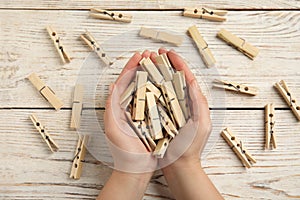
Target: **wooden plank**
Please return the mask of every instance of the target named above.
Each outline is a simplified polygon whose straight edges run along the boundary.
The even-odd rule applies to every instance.
[[[163,44],[141,39],[141,43],[134,42],[139,36],[130,33],[139,30],[142,25],[161,28],[179,33],[185,34],[187,27],[196,24],[207,41],[217,61],[217,70],[206,69],[196,49],[192,47],[192,40],[186,40],[182,47],[166,46],[168,48],[173,48],[186,57],[191,67],[208,98],[211,107],[256,107],[263,108],[266,103],[273,102],[279,107],[287,107],[284,102],[273,87],[274,83],[282,79],[286,81],[296,97],[300,97],[298,61],[300,56],[300,38],[298,33],[300,11],[281,11],[267,12],[231,11],[227,16],[227,23],[218,23],[190,18],[182,17],[180,11],[150,12],[141,12],[133,11],[129,13],[135,16],[133,22],[127,25],[116,23],[110,21],[90,19],[87,11],[39,11],[39,15],[33,19],[32,16],[36,16],[36,11],[29,10],[20,12],[13,10],[0,10],[0,19],[6,19],[2,23],[3,30],[0,39],[1,43],[7,44],[0,49],[0,107],[32,107],[41,108],[50,106],[31,87],[29,82],[23,79],[34,71],[40,74],[45,82],[47,82],[62,100],[67,108],[71,107],[72,91],[81,67],[90,52],[77,37],[87,28],[101,44],[114,36],[123,37],[129,42],[124,42],[121,49],[113,40],[105,43],[104,48],[112,57],[118,56],[117,60],[101,79],[97,95],[85,98],[97,99],[95,106],[104,108],[109,84],[115,81],[121,69],[135,50],[143,50],[144,45],[156,49]],[[243,38],[260,49],[260,54],[253,62],[215,37],[220,28],[224,28]],[[226,105],[220,105],[224,100],[219,94],[219,90],[211,88],[211,82],[215,78],[234,81],[259,87],[259,95],[252,97],[241,96],[227,91]],[[62,66],[43,27],[52,23],[59,31],[65,46],[72,51],[73,58],[70,64]],[[146,23],[145,18],[152,20]],[[174,21],[178,22],[174,27]],[[94,74],[94,71],[86,73]]]
[[[288,117],[292,114],[288,111],[276,110],[276,130],[278,142],[277,150],[264,150],[264,110],[247,110],[233,111],[227,110],[225,120],[216,120],[213,116],[213,124],[216,131],[209,140],[213,139],[214,147],[206,150],[202,160],[202,164],[206,172],[226,199],[250,199],[254,196],[259,199],[284,199],[288,198],[295,199],[300,196],[298,185],[300,169],[300,154],[299,150],[300,140],[298,136],[300,125],[295,119]],[[111,173],[111,169],[98,162],[91,155],[87,153],[85,166],[80,180],[74,181],[68,177],[78,136],[75,131],[70,131],[68,122],[71,110],[63,110],[56,112],[49,110],[35,110],[49,124],[53,137],[60,146],[60,151],[54,154],[45,149],[40,137],[35,131],[28,117],[33,110],[0,110],[0,155],[2,164],[0,166],[0,194],[3,199],[69,199],[94,199],[102,188],[107,179]],[[248,150],[257,160],[257,164],[250,169],[246,170],[219,134],[225,126],[230,127],[237,135],[242,138]],[[153,176],[146,192],[144,199],[154,200],[163,199],[173,199],[165,181],[160,171]],[[101,124],[104,111],[97,111]],[[214,111],[215,115],[223,114],[223,111]]]
[[[94,0],[88,1],[84,0],[68,1],[58,1],[44,0],[46,1],[31,0],[25,3],[24,1],[18,0],[13,2],[7,1],[0,2],[0,8],[20,8],[43,9],[88,9],[92,7],[99,7],[107,9],[156,9],[160,8],[169,9],[198,6],[211,7],[209,8],[232,9],[294,9],[300,7],[299,2],[296,0],[289,1],[289,0],[263,1],[255,0],[248,2],[246,2],[235,0],[230,1],[226,0],[214,0],[206,2],[202,4],[194,0],[189,0],[183,1],[179,0],[175,1],[169,0],[159,0],[155,1],[151,0],[139,1],[132,1],[118,0],[116,1],[102,0],[100,5],[98,1]]]
[[[292,186],[293,182],[298,182],[300,169],[297,167],[300,163],[299,154],[299,148],[296,143],[300,142],[299,138],[297,134],[300,128],[300,124],[296,120],[291,118],[292,114],[287,111],[280,110],[276,111],[277,116],[276,121],[276,131],[279,145],[277,150],[264,150],[264,110],[258,111],[251,111],[247,114],[245,113],[249,111],[226,111],[227,116],[224,123],[214,127],[216,128],[228,126],[238,134],[235,135],[243,138],[244,142],[248,149],[257,160],[255,166],[247,170],[242,167],[240,161],[235,156],[231,149],[227,145],[225,141],[221,138],[203,162],[206,172],[219,190],[225,199],[253,199],[254,195],[256,199],[289,199],[287,198],[295,199],[299,198],[300,194],[297,186]],[[285,135],[288,128],[290,133]],[[218,164],[215,163],[219,160]]]
[[[95,199],[101,189],[110,175],[112,170],[97,160],[89,153],[86,154],[84,166],[80,180],[74,180],[68,177],[72,164],[72,160],[74,156],[74,148],[76,148],[78,137],[76,131],[70,131],[68,122],[70,117],[71,111],[63,110],[59,112],[41,110],[37,112],[42,118],[46,120],[53,137],[61,146],[59,151],[53,154],[49,153],[39,134],[37,134],[35,129],[32,125],[28,115],[34,111],[31,110],[0,110],[0,154],[2,161],[0,168],[0,197],[6,199],[66,199],[70,198],[75,199]],[[145,195],[145,199],[171,199],[163,197],[170,195],[166,189],[162,189],[160,194],[152,188],[157,188],[161,186],[153,178]],[[103,123],[103,117],[104,111],[96,111],[99,116],[100,123]],[[4,115],[11,125],[4,120]],[[106,154],[110,154],[107,150]]]

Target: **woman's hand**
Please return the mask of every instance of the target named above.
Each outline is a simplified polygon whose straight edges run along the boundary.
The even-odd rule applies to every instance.
[[[186,125],[179,130],[179,134],[171,141],[166,153],[164,159],[159,161],[160,167],[164,167],[172,163],[177,164],[181,163],[185,164],[188,162],[194,162],[198,163],[202,152],[205,145],[210,134],[211,130],[211,124],[210,113],[208,105],[206,98],[202,93],[196,79],[184,61],[174,50],[168,51],[164,49],[159,49],[159,54],[166,53],[170,61],[174,68],[178,71],[184,71],[186,82],[188,89],[190,98],[190,102],[189,102],[191,114],[191,119],[188,120]],[[150,57],[153,62],[155,62],[156,53],[152,52]]]
[[[177,200],[186,199],[192,200],[205,199],[219,200],[223,199],[201,167],[200,159],[200,155],[205,145],[211,130],[210,114],[207,102],[199,87],[195,78],[183,60],[173,51],[168,51],[160,48],[159,53],[167,53],[170,61],[175,69],[179,71],[184,71],[190,98],[190,108],[192,116],[185,126],[180,129],[179,133],[171,142],[166,153],[164,158],[159,161],[160,167],[163,167],[163,172],[171,190]],[[120,105],[120,97],[135,75],[140,60],[144,57],[150,57],[155,62],[156,53],[151,53],[148,50],[141,55],[137,53],[131,58],[123,70],[115,84],[111,85],[104,118],[106,135],[114,160],[114,165],[115,169],[112,175],[106,184],[98,198],[99,200],[112,199],[124,199],[137,200],[142,198],[152,174],[151,172],[155,170],[157,166],[157,159],[152,156],[152,153],[148,152],[143,144],[130,127],[126,119],[125,114]],[[127,172],[149,172],[139,174],[129,173]]]
[[[211,131],[211,126],[210,113],[207,101],[205,97],[202,93],[196,79],[180,56],[179,56],[173,51],[167,51],[164,49],[160,49],[158,54],[167,53],[168,57],[174,68],[178,71],[184,71],[190,98],[190,108],[192,116],[185,126],[180,129],[178,135],[171,141],[164,158],[158,162],[159,163],[169,187],[174,196],[178,200],[197,200],[201,199],[212,200],[222,200],[223,198],[208,177],[202,168],[200,160],[200,156],[206,143]],[[151,59],[155,60],[156,53],[151,53]]]
[[[140,61],[144,57],[150,57],[150,51],[145,51],[142,55],[136,52],[131,58],[126,65],[115,83],[110,86],[109,92],[109,96],[106,104],[106,108],[104,116],[105,131],[107,140],[114,160],[114,169],[125,172],[137,173],[150,172],[154,171],[157,166],[157,159],[149,152],[147,150],[144,145],[134,131],[130,126],[127,121],[124,110],[120,104],[120,97],[123,93],[127,87],[134,78]]]

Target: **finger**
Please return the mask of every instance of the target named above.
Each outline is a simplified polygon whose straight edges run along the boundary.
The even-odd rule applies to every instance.
[[[150,57],[150,53],[151,54],[149,50],[145,50],[142,54],[142,57],[145,58],[146,58]]]
[[[109,95],[111,95],[114,88],[114,83],[112,83],[111,85],[110,83],[109,90]]]
[[[184,61],[174,50],[170,50],[167,54],[169,59],[173,66],[177,71],[179,71],[183,70],[185,73],[187,83],[192,83],[195,78],[193,74],[188,67]]]
[[[167,49],[166,49],[162,47],[162,49],[161,47],[158,51],[159,54],[168,53]]]
[[[210,112],[207,100],[206,98],[201,91],[196,79],[190,84],[189,92],[192,103],[193,108],[192,109],[194,113],[194,120],[198,120],[203,122],[205,124],[209,122],[210,120]]]
[[[115,83],[115,84],[119,84],[118,83],[124,74],[130,70],[134,69],[135,68],[139,65],[139,63],[142,58],[141,54],[137,52],[129,59],[129,60],[123,69]]]
[[[150,57],[150,58],[155,65],[156,65],[156,57],[158,56],[156,52],[151,52]]]
[[[108,97],[106,101],[106,107],[105,105],[106,109],[110,109],[111,105],[111,101],[112,95],[114,88],[115,84],[113,83],[111,84],[110,84],[109,88],[109,92]]]

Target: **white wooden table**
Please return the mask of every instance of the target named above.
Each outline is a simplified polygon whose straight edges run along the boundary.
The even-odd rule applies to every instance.
[[[90,50],[77,38],[87,28],[100,42],[104,42],[117,35],[130,31],[136,30],[142,26],[170,30],[184,35],[188,27],[196,24],[207,41],[218,62],[217,68],[218,74],[205,68],[203,63],[194,63],[202,74],[196,74],[199,81],[218,77],[259,87],[259,95],[251,98],[226,91],[226,100],[223,108],[215,104],[211,100],[220,101],[219,97],[210,96],[210,106],[215,114],[222,114],[226,108],[224,121],[215,121],[214,131],[219,131],[225,127],[230,127],[244,142],[248,149],[258,161],[251,169],[245,169],[229,147],[222,139],[216,141],[216,145],[203,160],[203,167],[225,199],[300,199],[300,124],[273,87],[274,83],[282,79],[286,80],[294,95],[300,100],[300,72],[299,68],[300,52],[300,4],[299,0],[253,1],[246,2],[240,1],[213,0],[201,5],[229,10],[226,22],[221,23],[182,17],[180,7],[197,5],[198,1],[171,1],[167,0],[127,1],[87,1],[83,0],[65,1],[40,1],[36,0],[26,1],[0,1],[0,39],[1,43],[0,60],[0,199],[95,199],[110,175],[111,169],[87,154],[82,176],[80,180],[71,180],[69,175],[78,135],[69,129],[73,87],[83,62]],[[252,61],[214,36],[222,28],[227,29],[261,49],[259,56]],[[25,78],[35,70],[47,84],[52,87],[64,103],[64,108],[56,113]],[[278,140],[278,148],[274,150],[264,150],[264,105],[271,102],[276,104],[276,119],[275,130]],[[133,23],[125,24],[88,18],[88,9],[96,6],[120,11],[134,15]],[[51,154],[32,125],[28,115],[35,112],[47,125],[54,138],[60,145],[60,152]],[[63,39],[65,46],[71,50],[72,62],[66,65],[62,65],[45,30],[46,25],[53,24]],[[173,199],[162,175],[158,170],[151,181],[143,199]],[[101,119],[103,114],[106,91],[95,106]],[[118,76],[111,74],[104,88]],[[195,47],[190,46],[181,52],[186,54]],[[115,48],[115,53],[122,52],[122,46]],[[133,44],[129,37],[127,42],[124,46]],[[190,56],[196,59],[200,56],[196,53]],[[208,82],[207,88],[213,91]],[[126,62],[127,56],[121,58]]]

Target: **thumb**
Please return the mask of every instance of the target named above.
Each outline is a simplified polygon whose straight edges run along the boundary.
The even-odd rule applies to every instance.
[[[115,85],[116,84],[112,83],[109,85],[109,96],[111,96],[113,90]]]
[[[199,85],[198,84],[196,79],[194,79],[191,83],[189,89],[190,98],[192,107],[192,109],[194,120],[200,120],[200,118],[205,119],[209,119],[210,117],[210,113],[208,103],[206,98],[201,91],[201,89]]]
[[[114,83],[113,83],[109,85],[109,92],[108,97],[106,101],[106,107],[105,105],[106,109],[109,109],[111,105],[112,95],[115,85]]]

